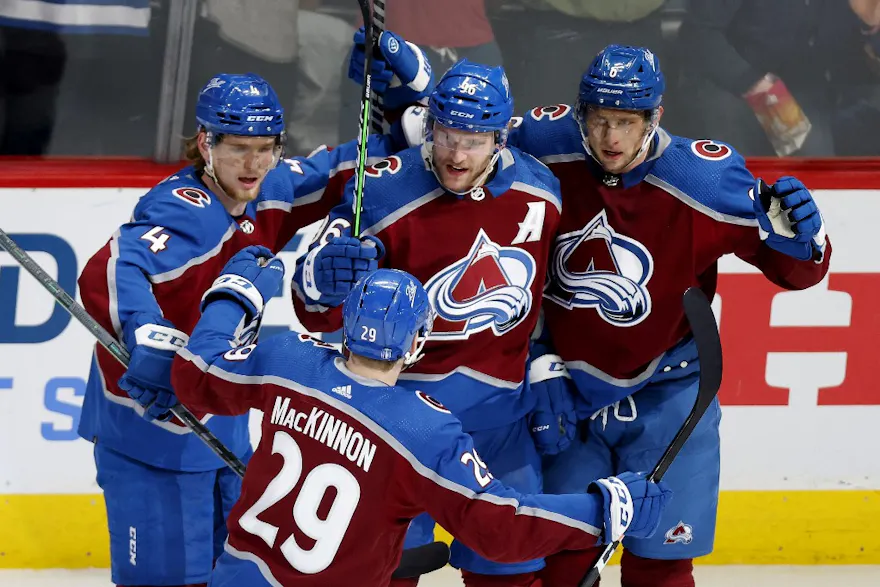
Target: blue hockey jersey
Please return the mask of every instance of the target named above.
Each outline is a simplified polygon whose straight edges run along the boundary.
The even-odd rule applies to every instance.
[[[179,330],[189,334],[199,318],[199,301],[226,263],[237,252],[248,245],[264,245],[275,251],[281,250],[297,230],[324,217],[334,205],[332,183],[344,181],[356,161],[356,144],[348,143],[330,151],[324,149],[307,158],[286,159],[267,174],[257,200],[249,203],[243,216],[233,218],[190,166],[163,181],[140,199],[129,222],[120,227],[105,246],[88,261],[78,282],[84,307],[101,325],[120,339],[126,322],[142,312],[165,317]],[[167,423],[143,420],[143,409],[116,385],[125,369],[103,348],[96,344],[78,433],[87,440],[101,442],[110,448],[150,465],[173,470],[200,471],[223,467],[222,461],[175,418]],[[247,418],[214,417],[207,413],[195,414],[231,450],[240,456],[249,448]],[[389,137],[372,136],[369,147],[380,154],[391,149]]]
[[[463,542],[488,558],[509,562],[526,560],[560,551],[584,549],[595,545],[603,523],[602,498],[590,492],[573,495],[522,495],[493,478],[458,421],[441,403],[413,387],[391,386],[350,372],[343,357],[327,344],[296,333],[282,334],[248,346],[236,346],[235,332],[245,313],[237,303],[224,299],[209,305],[185,348],[179,352],[173,367],[173,381],[182,401],[194,409],[234,417],[255,408],[264,412],[261,441],[248,465],[241,496],[229,516],[227,554],[256,563],[267,582],[276,585],[322,586],[351,584],[385,586],[398,563],[409,521],[425,511]]]

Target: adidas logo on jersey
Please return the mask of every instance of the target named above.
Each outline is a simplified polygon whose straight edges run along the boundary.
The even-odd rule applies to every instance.
[[[348,399],[351,399],[351,385],[346,385],[344,386],[338,386],[331,389],[332,392]]]

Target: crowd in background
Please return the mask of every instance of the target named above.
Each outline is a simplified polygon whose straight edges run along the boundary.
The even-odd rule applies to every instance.
[[[670,133],[726,141],[748,156],[880,156],[877,136],[880,126],[880,0],[475,0],[387,0],[387,27],[425,48],[439,74],[462,56],[486,64],[505,65],[519,113],[540,105],[574,102],[581,75],[595,54],[608,43],[645,45],[657,55],[667,80],[663,125]],[[71,16],[79,0],[0,0],[0,155],[153,156],[170,8],[170,0],[123,0],[93,4],[89,10],[105,10],[107,17],[94,12]],[[199,0],[192,47],[187,104],[214,73],[253,71],[271,81],[287,107],[290,152],[303,155],[322,143],[330,145],[355,137],[359,91],[345,76],[352,35],[361,13],[355,0]],[[194,113],[186,111],[185,131],[195,130]]]

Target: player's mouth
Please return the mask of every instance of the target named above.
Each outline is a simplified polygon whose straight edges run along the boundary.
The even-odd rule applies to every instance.
[[[461,177],[465,175],[469,170],[469,169],[447,164],[446,167],[447,172],[453,177]]]
[[[617,161],[623,156],[623,152],[618,151],[606,150],[603,149],[602,152],[604,157],[609,160],[613,161]]]
[[[248,190],[253,189],[258,184],[259,178],[255,176],[244,176],[237,179],[243,187]]]

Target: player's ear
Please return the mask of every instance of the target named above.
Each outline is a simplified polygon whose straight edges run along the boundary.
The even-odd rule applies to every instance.
[[[662,105],[657,107],[657,123],[659,127],[659,122],[663,114],[664,110],[663,106]]]
[[[201,128],[197,136],[197,145],[200,153],[205,161],[208,161],[209,158],[207,136],[207,132]]]

